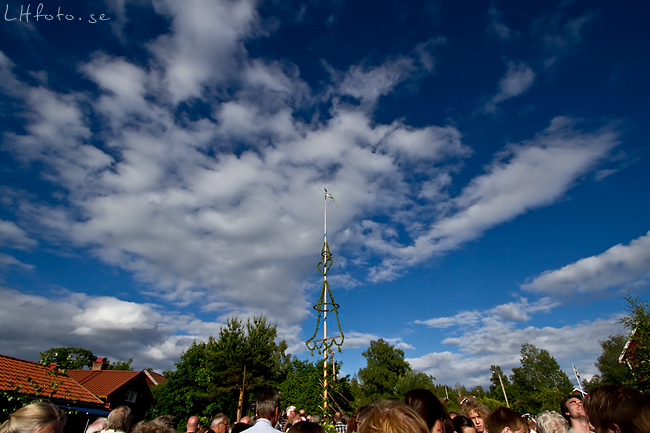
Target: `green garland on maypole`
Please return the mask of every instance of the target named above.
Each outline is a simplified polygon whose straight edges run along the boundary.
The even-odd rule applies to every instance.
[[[323,236],[324,242],[321,254],[321,262],[318,263],[317,267],[319,271],[323,276],[323,283],[321,293],[318,301],[313,307],[318,314],[316,330],[312,336],[306,343],[307,348],[309,349],[312,357],[316,349],[318,354],[327,353],[335,344],[340,352],[344,339],[344,335],[341,329],[339,320],[338,311],[339,305],[335,301],[327,279],[327,274],[332,264],[332,258],[327,240],[326,210],[327,198],[331,199],[336,203],[333,197],[325,190],[325,221],[324,226],[325,230]],[[327,338],[325,333],[325,338],[321,340],[315,340],[322,323],[326,333],[327,321],[327,314],[334,311],[339,332],[339,336]]]
[[[344,339],[344,335],[341,329],[338,314],[339,305],[334,300],[331,290],[327,281],[327,274],[332,264],[332,258],[327,241],[327,199],[330,198],[336,203],[333,197],[325,189],[324,206],[324,233],[323,238],[324,242],[321,254],[321,261],[317,266],[323,277],[323,283],[321,293],[318,302],[312,307],[318,312],[318,319],[316,329],[313,336],[306,342],[306,346],[310,351],[312,356],[315,349],[317,349],[319,354],[323,353],[323,416],[327,416],[328,410],[328,365],[327,361],[330,348],[336,345],[340,353]],[[332,312],[335,312],[337,325],[340,335],[328,338],[327,333],[327,315]],[[321,322],[323,329],[323,339],[315,340],[321,326]]]

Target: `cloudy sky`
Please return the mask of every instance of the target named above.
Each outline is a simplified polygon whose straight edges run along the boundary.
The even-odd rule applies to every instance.
[[[415,0],[411,1],[96,0],[82,3],[64,0],[40,3],[5,2],[0,31],[0,189],[0,353],[32,360],[49,347],[80,346],[112,359],[134,358],[135,368],[169,369],[193,340],[215,335],[227,318],[266,315],[299,358],[311,358],[304,344],[317,327],[313,307],[320,294],[322,278],[317,268],[323,240],[324,187],[337,201],[328,201],[328,238],[334,261],[328,277],[345,337],[343,352],[335,356],[349,375],[365,365],[361,354],[373,339],[382,338],[402,349],[413,368],[434,375],[441,384],[487,385],[491,363],[507,370],[518,365],[520,344],[531,343],[548,350],[568,372],[573,362],[585,378],[594,373],[600,340],[623,330],[618,321],[625,312],[627,293],[647,300],[650,278],[649,83],[649,6],[644,3],[573,0],[552,2]]]

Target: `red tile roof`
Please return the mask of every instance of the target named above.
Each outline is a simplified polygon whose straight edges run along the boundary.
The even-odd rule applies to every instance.
[[[33,362],[2,355],[0,355],[0,390],[7,391],[13,391],[24,394],[40,395],[49,398],[104,404],[97,397],[66,374],[59,373],[56,369],[50,366],[46,366]]]
[[[133,380],[143,372],[137,371],[107,370],[68,370],[67,374],[94,394],[101,398],[107,398],[114,392]]]

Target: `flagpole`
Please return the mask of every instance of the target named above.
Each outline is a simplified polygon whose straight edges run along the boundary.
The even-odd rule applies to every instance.
[[[327,347],[324,347],[323,354],[324,358],[323,362],[324,370],[324,392],[323,397],[324,401],[323,408],[323,414],[327,415],[328,393],[327,371],[328,363],[328,352]],[[327,213],[327,190],[325,190],[324,203],[324,243],[325,247],[322,254],[325,256],[325,251],[327,251],[327,221],[326,217]],[[328,310],[327,305],[327,291],[325,291],[324,298],[323,326],[324,334],[324,341],[327,341],[327,314]],[[327,284],[327,272],[324,272],[323,275],[325,287]],[[324,263],[327,257],[323,257]]]
[[[583,396],[585,395],[585,392],[583,390],[579,375],[578,371],[577,370],[573,364],[572,365],[579,387],[580,391]]]

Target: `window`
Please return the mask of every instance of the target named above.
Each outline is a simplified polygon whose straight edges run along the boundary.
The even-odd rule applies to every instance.
[[[125,401],[127,402],[134,403],[136,402],[137,394],[137,392],[132,390],[128,390],[126,396]]]

